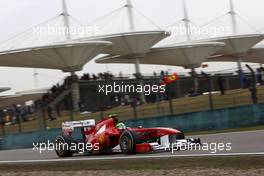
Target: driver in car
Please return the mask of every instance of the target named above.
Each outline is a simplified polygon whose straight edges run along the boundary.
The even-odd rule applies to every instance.
[[[116,128],[120,130],[123,130],[127,129],[126,125],[122,122],[118,122],[118,121],[117,117],[120,115],[116,114],[112,114],[108,116],[110,117],[108,118],[113,118],[114,119],[116,124]]]
[[[116,125],[117,130],[118,129],[121,130],[125,130],[126,129],[126,125],[124,123],[120,122]]]

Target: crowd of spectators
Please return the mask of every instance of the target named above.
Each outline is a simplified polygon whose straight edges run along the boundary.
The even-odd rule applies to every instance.
[[[114,76],[112,73],[108,72],[103,72],[105,73],[99,73],[96,75],[97,74],[92,74],[88,73],[84,74],[81,78],[81,80],[93,81],[102,80],[111,80],[115,77]]]
[[[17,105],[13,104],[10,108],[0,109],[0,125],[13,125],[18,123],[22,121],[23,122],[25,122],[33,119],[28,118],[30,114],[34,113],[35,109],[34,105],[29,106],[23,105]]]
[[[92,81],[105,80],[113,80],[114,78],[119,79],[127,78],[122,74],[124,73],[120,72],[118,75],[114,75],[110,72],[103,72],[105,73],[100,73],[96,74],[86,73],[82,75],[84,76],[81,76],[80,80]],[[158,77],[157,76],[162,78],[162,77],[170,75],[168,71],[164,71],[162,70],[158,75],[157,72],[154,71],[152,76],[154,77]],[[134,75],[133,73],[134,78],[142,78],[142,75],[139,75],[135,73]]]

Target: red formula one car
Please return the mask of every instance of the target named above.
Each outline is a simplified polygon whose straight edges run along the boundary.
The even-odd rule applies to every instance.
[[[67,157],[71,156],[75,153],[82,153],[86,152],[93,153],[104,153],[121,152],[125,154],[129,154],[142,153],[160,150],[170,150],[174,146],[180,147],[174,144],[200,144],[200,139],[185,139],[183,132],[175,129],[169,128],[142,128],[144,127],[130,128],[126,127],[124,123],[118,123],[116,116],[113,116],[102,120],[95,125],[95,120],[76,121],[70,122],[66,122],[62,124],[62,134],[56,138],[55,147],[56,154],[60,157]],[[78,130],[82,137],[76,138],[76,131],[78,134]]]

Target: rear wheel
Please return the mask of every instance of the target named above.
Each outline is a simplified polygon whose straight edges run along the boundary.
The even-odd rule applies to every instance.
[[[136,144],[139,144],[140,142],[140,138],[138,134],[134,131],[130,131],[126,130],[128,131],[124,131],[121,136],[120,139],[119,144],[120,142],[120,146],[122,153],[127,154],[135,154],[136,152]]]
[[[59,136],[56,138],[55,145],[55,150],[56,154],[60,157],[71,157],[73,154],[75,152],[70,150],[71,144],[71,143],[75,143],[74,142],[71,137],[65,136]]]

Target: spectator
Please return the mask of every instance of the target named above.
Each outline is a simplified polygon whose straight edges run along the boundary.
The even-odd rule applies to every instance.
[[[98,77],[101,81],[102,80],[104,79],[104,75],[102,73],[98,73]]]
[[[93,80],[97,80],[98,79],[96,75],[94,74],[93,73],[92,78]]]
[[[4,126],[5,124],[4,116],[5,116],[4,112],[1,108],[0,110],[0,126]]]
[[[222,96],[223,95],[225,94],[225,88],[223,84],[223,78],[224,77],[220,76],[218,78],[218,85]]]
[[[90,73],[86,74],[86,79],[89,80],[90,80],[90,74],[88,74]]]
[[[165,76],[165,74],[163,70],[160,72],[161,81],[162,80],[163,80]]]
[[[16,124],[18,121],[16,120],[18,120],[15,113],[14,106],[13,104],[12,107],[13,108],[8,109],[8,113],[9,117],[12,122],[12,124]]]
[[[84,74],[81,78],[81,80],[88,80],[89,82],[90,78],[90,74],[88,73],[89,74]]]
[[[21,105],[16,105],[14,104],[12,105],[13,109],[12,107],[13,115],[13,122],[18,123],[20,123],[20,111],[19,106]]]
[[[165,76],[165,74],[163,70],[161,70],[160,74],[161,76]]]
[[[11,125],[12,124],[12,120],[10,115],[9,114],[7,109],[4,110],[5,115],[4,120],[6,124],[7,125]]]
[[[3,118],[1,116],[0,119],[0,127],[3,126],[5,126],[5,122]]]
[[[25,107],[21,107],[20,114],[21,117],[24,122],[29,120],[27,118],[28,113]]]
[[[261,66],[260,68],[261,72],[262,81],[262,85],[264,85],[264,67]]]
[[[258,68],[257,71],[257,82],[261,85],[263,85],[263,72],[262,74],[263,70],[260,68]]]
[[[241,83],[243,88],[246,89],[244,88],[249,88],[250,86],[250,80],[248,79],[243,71],[237,71],[239,75],[240,79],[240,83]]]

